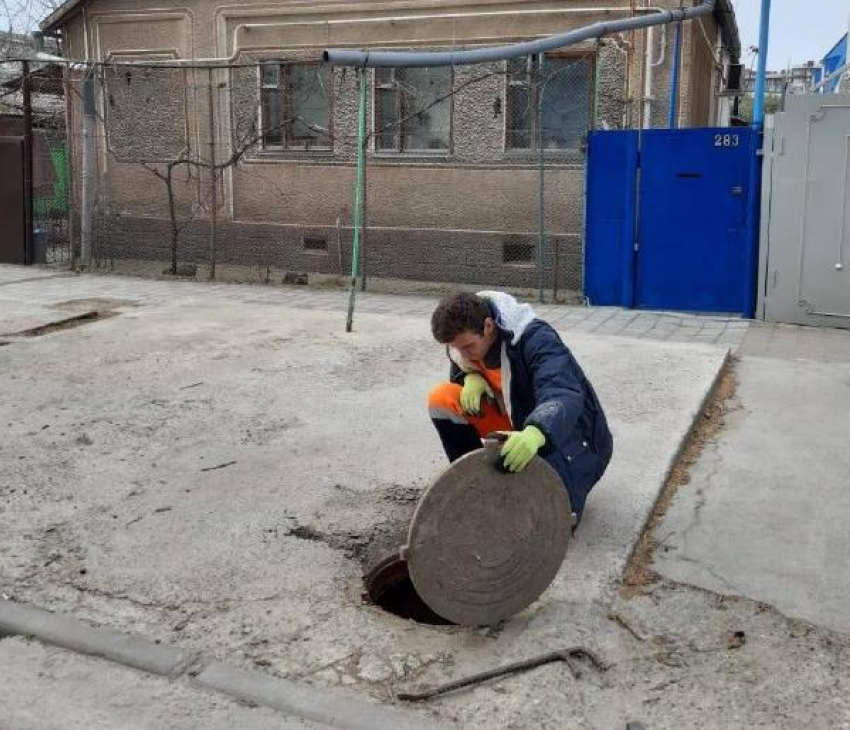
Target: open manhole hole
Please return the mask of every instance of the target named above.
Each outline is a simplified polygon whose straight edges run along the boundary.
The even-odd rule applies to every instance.
[[[410,577],[407,561],[394,553],[376,565],[364,578],[367,595],[371,603],[398,617],[429,625],[451,625],[452,623],[435,613],[420,597]]]

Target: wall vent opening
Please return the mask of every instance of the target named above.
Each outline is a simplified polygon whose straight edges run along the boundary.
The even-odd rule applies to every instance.
[[[502,246],[502,260],[504,264],[523,265],[532,265],[535,261],[535,248],[534,244],[528,243],[505,242]]]
[[[319,254],[328,254],[328,244],[326,238],[312,237],[305,237],[303,239],[303,250],[308,253]]]

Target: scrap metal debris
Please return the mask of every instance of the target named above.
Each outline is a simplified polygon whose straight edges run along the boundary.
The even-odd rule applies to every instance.
[[[566,663],[574,678],[581,677],[581,670],[573,661],[582,658],[588,659],[600,672],[608,671],[609,666],[593,652],[582,647],[570,647],[566,649],[548,653],[526,660],[510,664],[447,683],[421,692],[400,693],[396,696],[403,701],[423,701],[459,689],[475,685],[497,677],[530,670],[552,662],[561,661]]]
[[[231,461],[211,467],[202,468],[200,472],[206,472],[221,469],[238,463],[234,460],[235,461]]]

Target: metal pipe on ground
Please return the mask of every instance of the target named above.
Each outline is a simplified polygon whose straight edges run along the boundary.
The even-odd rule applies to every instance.
[[[696,7],[666,10],[643,17],[632,17],[620,20],[600,22],[562,33],[536,40],[500,46],[454,51],[380,51],[337,49],[324,50],[322,57],[324,61],[337,66],[372,67],[428,67],[466,65],[499,61],[525,56],[539,55],[554,50],[616,33],[680,22],[708,15],[714,12],[717,0],[707,0]]]

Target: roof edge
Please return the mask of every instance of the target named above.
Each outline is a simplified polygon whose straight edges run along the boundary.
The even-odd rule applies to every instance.
[[[42,32],[50,32],[55,30],[73,15],[86,0],[66,0],[58,7],[39,23],[39,27]]]
[[[736,63],[740,61],[742,49],[740,35],[735,12],[731,0],[716,0],[715,15],[720,27],[724,44],[732,57],[732,61]]]
[[[717,0],[715,10],[715,16],[720,27],[724,43],[736,63],[741,55],[741,41],[735,13],[731,0]],[[43,32],[50,32],[55,30],[66,21],[84,4],[85,0],[66,0],[38,25]]]

